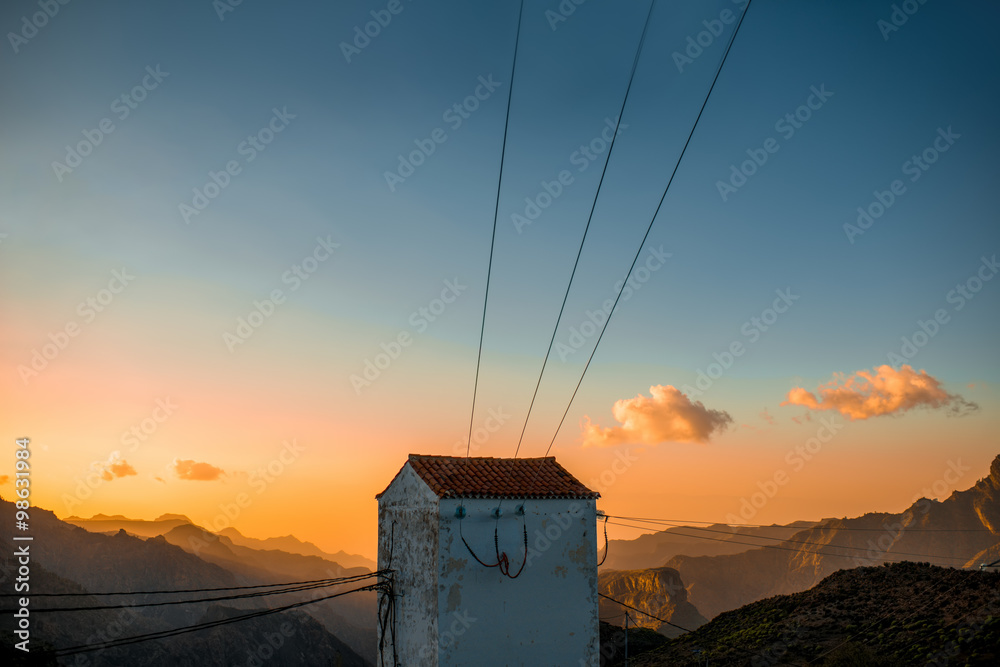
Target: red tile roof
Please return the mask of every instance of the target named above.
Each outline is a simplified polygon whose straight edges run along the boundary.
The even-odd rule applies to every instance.
[[[601,494],[590,490],[556,462],[555,457],[520,459],[512,459],[485,457],[461,457],[418,455],[410,454],[408,464],[439,498],[502,498],[597,499]]]

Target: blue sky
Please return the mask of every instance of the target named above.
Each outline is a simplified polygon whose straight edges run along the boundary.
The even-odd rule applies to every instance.
[[[364,474],[380,480],[410,450],[447,454],[468,423],[518,8],[517,2],[402,2],[388,15],[386,2],[243,3],[220,15],[211,3],[69,3],[26,41],[5,37],[0,67],[3,82],[0,231],[8,395],[39,434],[54,428],[44,415],[62,415],[65,429],[88,430],[105,415],[112,435],[143,413],[119,414],[118,395],[186,395],[207,403],[199,420],[161,435],[164,453],[193,438],[203,449],[183,455],[238,470],[242,442],[297,430],[326,439],[319,469],[379,451]],[[951,316],[913,363],[984,408],[967,446],[984,470],[996,446],[977,435],[996,405],[999,282],[990,282],[959,312],[946,296],[1000,249],[995,200],[998,48],[991,31],[1000,10],[990,2],[927,2],[886,38],[877,22],[892,19],[893,3],[756,1],[752,4],[640,257],[659,247],[672,256],[616,312],[559,439],[557,451],[588,471],[600,469],[579,446],[581,418],[612,424],[611,404],[660,384],[685,385],[735,341],[748,342],[740,328],[788,288],[799,298],[701,400],[743,422],[767,407],[772,414],[799,414],[778,405],[790,388],[877,366],[941,307]],[[618,114],[648,3],[587,1],[557,24],[558,2],[525,2],[512,96],[479,396],[482,409],[501,405],[515,416],[480,454],[512,454],[607,154],[580,168],[579,152]],[[742,2],[657,2],[557,342],[565,342],[624,277],[717,68],[734,22],[679,71],[675,55]],[[51,365],[81,369],[57,387],[100,373],[110,393],[88,398],[22,379],[17,370],[121,265],[138,275],[135,283]],[[529,456],[543,453],[594,341],[579,352],[551,360],[525,440]],[[466,289],[370,387],[355,393],[350,379],[440,294],[449,279]],[[284,288],[289,300],[246,342],[230,352],[221,336],[274,288]],[[241,172],[188,225],[178,209],[233,159]],[[280,277],[327,236],[341,248],[293,293]],[[898,178],[906,189],[871,227],[851,243],[843,228]],[[116,126],[79,166],[58,178],[52,166],[106,117]],[[718,184],[770,138],[779,148],[725,201]],[[565,169],[573,179],[533,223],[518,229],[512,219]],[[447,139],[392,191],[385,175],[438,129]],[[915,182],[902,169],[948,128],[958,137]],[[277,108],[291,118],[251,163],[238,146],[269,123]],[[143,81],[149,67],[168,73],[123,120],[111,104]],[[445,112],[475,93],[481,77],[501,84],[456,128]],[[790,136],[775,123],[807,103],[814,89],[832,92]],[[0,10],[3,33],[17,33],[39,5],[18,0]],[[344,48],[374,13],[392,19],[348,59]],[[95,434],[77,447],[82,463],[107,452],[106,435]],[[266,425],[208,415],[258,415],[270,405],[283,416]],[[727,465],[709,444],[703,469]],[[290,414],[315,428],[279,422]]]

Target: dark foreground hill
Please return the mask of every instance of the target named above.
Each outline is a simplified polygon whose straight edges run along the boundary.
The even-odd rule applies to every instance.
[[[637,667],[683,666],[705,664],[746,666],[781,665],[861,666],[888,667],[919,665],[994,666],[1000,664],[1000,573],[950,569],[922,563],[905,562],[837,571],[808,591],[769,598],[722,614],[700,628],[631,661]]]

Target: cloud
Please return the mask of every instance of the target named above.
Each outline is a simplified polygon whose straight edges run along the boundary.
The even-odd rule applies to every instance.
[[[813,410],[835,410],[852,420],[861,420],[873,417],[898,414],[920,407],[931,409],[947,409],[947,416],[962,416],[978,410],[979,406],[956,394],[949,393],[942,388],[941,382],[923,370],[915,371],[910,365],[903,365],[898,371],[887,364],[870,371],[866,370],[858,371],[852,375],[835,374],[834,379],[818,387],[817,392],[819,396],[801,387],[792,388],[782,405],[800,405]]]
[[[192,460],[183,460],[175,459],[173,463],[174,472],[180,479],[196,481],[212,481],[220,478],[225,474],[222,469],[207,463],[199,462]]]
[[[759,412],[759,417],[764,420],[767,424],[772,426],[775,425],[775,418],[770,414],[766,407],[760,414]]]
[[[117,478],[138,475],[133,466],[123,459],[119,451],[112,451],[107,460],[103,462],[95,461],[91,463],[91,469],[105,481],[111,481]]]
[[[0,485],[4,485],[8,483],[11,479],[12,478],[8,475],[0,475]]]
[[[116,478],[137,475],[137,473],[133,466],[123,459],[121,460],[115,460],[108,464],[101,472],[101,477],[106,481],[110,481]]]
[[[584,446],[612,446],[625,443],[655,445],[665,442],[682,442],[705,443],[717,432],[724,430],[734,421],[725,411],[707,409],[700,401],[693,402],[672,385],[650,386],[650,397],[639,395],[633,398],[616,401],[612,408],[613,417],[622,425],[605,428],[595,424],[586,415],[582,426]]]

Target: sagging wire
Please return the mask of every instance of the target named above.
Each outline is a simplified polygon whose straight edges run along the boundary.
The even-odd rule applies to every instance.
[[[609,548],[609,544],[607,531],[608,515],[602,513],[604,517],[604,527],[605,547],[604,554],[600,561],[597,565],[599,567],[604,564],[608,554]]]
[[[473,558],[481,565],[487,568],[498,568],[501,573],[511,579],[516,579],[522,572],[526,564],[528,552],[528,542],[525,520],[522,525],[524,550],[524,556],[521,566],[515,574],[511,574],[509,558],[506,553],[499,550],[498,528],[500,515],[498,511],[494,528],[494,542],[496,562],[491,564],[483,561],[475,552],[464,536],[463,523],[466,513],[464,506],[459,506],[456,510],[456,517],[459,521],[460,538]],[[517,510],[524,517],[523,503]]]
[[[393,520],[390,531],[390,541],[387,567],[380,571],[385,579],[378,582],[383,586],[378,591],[382,593],[378,603],[377,615],[379,626],[379,643],[378,652],[380,663],[385,666],[385,644],[387,627],[390,634],[393,651],[393,667],[399,664],[397,650],[395,634],[396,616],[396,599],[394,573],[391,568],[394,552],[394,529],[397,522]]]

